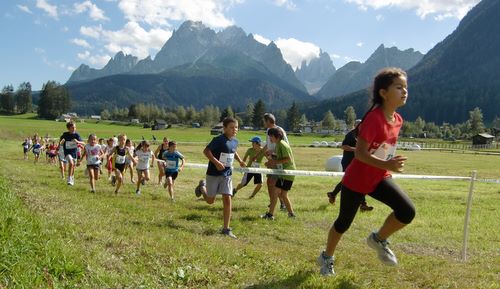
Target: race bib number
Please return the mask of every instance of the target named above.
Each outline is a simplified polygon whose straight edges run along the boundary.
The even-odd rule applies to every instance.
[[[66,149],[76,149],[77,147],[77,143],[73,141],[69,141],[65,142],[65,145]]]
[[[167,160],[166,163],[166,168],[169,169],[175,169],[177,166],[177,162],[175,161]]]
[[[40,149],[38,148],[34,148],[33,151],[33,153],[38,154],[40,153]]]
[[[251,167],[255,168],[259,168],[260,167],[260,163],[258,162],[252,162]]]
[[[234,153],[221,153],[219,160],[220,162],[224,164],[225,167],[232,167],[234,159]]]
[[[378,148],[378,149],[373,152],[373,155],[379,158],[384,160],[388,160],[394,157],[396,152],[396,146],[394,146],[389,144],[383,143]]]
[[[100,158],[99,160],[98,156],[90,156],[89,159],[89,163],[92,164],[99,164],[100,162]]]
[[[125,164],[126,158],[126,156],[117,155],[116,158],[115,162],[118,164]]]

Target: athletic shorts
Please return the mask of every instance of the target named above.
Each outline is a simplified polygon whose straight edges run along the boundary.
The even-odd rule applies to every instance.
[[[98,164],[90,164],[92,165],[87,165],[87,169],[99,170],[100,169],[100,165]]]
[[[75,151],[64,151],[65,159],[68,161],[72,160],[76,160],[77,158],[77,152]]]
[[[125,164],[116,164],[115,162],[115,169],[119,170],[122,174],[123,173],[125,168]]]
[[[177,178],[178,174],[178,172],[171,172],[165,171],[165,176],[166,178],[171,177],[173,181],[174,180]]]
[[[143,172],[149,172],[149,168],[145,169],[138,169],[136,168],[137,173],[140,174]]]
[[[28,148],[23,148],[23,152],[26,154],[28,152]]]
[[[258,173],[245,173],[242,179],[241,184],[241,185],[245,186],[250,182],[253,177],[254,180],[254,184],[262,184],[262,174]]]
[[[294,181],[287,180],[280,178],[279,177],[276,183],[276,188],[283,189],[281,190],[289,191],[291,189],[293,182]]]
[[[233,187],[232,186],[232,177],[230,176],[214,176],[206,175],[206,181],[207,195],[210,197],[215,197],[217,194],[228,195],[232,196]]]

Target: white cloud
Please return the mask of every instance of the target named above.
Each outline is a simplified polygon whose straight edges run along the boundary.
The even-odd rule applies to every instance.
[[[80,34],[97,39],[103,42],[105,49],[112,54],[122,51],[126,54],[131,54],[140,58],[144,58],[159,50],[170,37],[172,33],[171,31],[159,28],[153,28],[148,31],[144,29],[136,22],[128,22],[121,30],[113,31],[103,29],[102,26],[86,27],[80,27]]]
[[[91,55],[90,51],[85,51],[85,52],[77,54],[78,58],[82,60],[87,61],[94,66],[98,67],[96,68],[101,68],[108,63],[111,58],[111,56],[104,54],[106,55]]]
[[[49,16],[55,19],[58,19],[58,16],[57,7],[58,6],[49,4],[47,0],[37,0],[36,3],[36,7],[40,9],[45,11]]]
[[[356,43],[356,46],[361,48],[362,46],[363,48],[364,43],[363,42],[360,42]]]
[[[383,21],[385,19],[383,15],[379,14],[376,16],[376,20],[379,22]]]
[[[344,0],[347,2],[356,4],[361,10],[367,10],[369,6],[375,10],[387,7],[399,7],[403,9],[409,9],[416,10],[416,13],[419,17],[424,18],[429,15],[436,15],[433,19],[440,20],[450,17],[455,17],[459,19],[463,18],[470,9],[480,2],[480,0],[421,0],[417,1],[413,0]]]
[[[21,5],[17,5],[17,7],[22,11],[30,14],[34,14],[33,13],[29,8],[28,6]]]
[[[339,59],[342,57],[340,55],[336,54],[329,54],[330,58],[333,59]]]
[[[45,54],[45,50],[43,48],[35,47],[34,50],[37,54]]]
[[[293,1],[289,0],[274,0],[274,4],[280,7],[284,7],[289,10],[293,10],[297,8],[296,4]]]
[[[66,26],[65,25],[62,29],[61,27],[61,31],[64,32],[68,32],[69,30],[70,29]]]
[[[70,42],[76,45],[86,48],[91,48],[91,46],[86,40],[77,38],[74,38],[70,40]]]
[[[103,29],[101,25],[97,26],[89,27],[84,26],[80,27],[80,33],[85,36],[97,39],[100,38]]]
[[[226,27],[233,24],[233,20],[227,18],[223,13],[232,5],[241,3],[245,0],[193,0],[189,1],[181,0],[120,0],[118,5],[121,10],[125,14],[125,18],[131,22],[135,22],[139,23],[143,22],[153,26],[171,26],[170,21],[180,21],[188,19],[195,21],[201,21],[205,24],[212,27]]]
[[[257,34],[253,34],[254,39],[259,42],[263,44],[267,45],[272,41],[262,36]]]
[[[75,12],[78,14],[86,12],[88,9],[91,19],[95,21],[104,20],[109,20],[109,18],[104,15],[104,11],[99,8],[94,4],[91,1],[87,0],[87,1],[80,3],[75,3],[74,6]]]
[[[284,60],[291,65],[294,69],[300,66],[303,60],[307,62],[314,58],[319,57],[320,48],[312,43],[307,42],[303,42],[293,38],[285,39],[278,38],[275,42],[279,49],[281,50]]]

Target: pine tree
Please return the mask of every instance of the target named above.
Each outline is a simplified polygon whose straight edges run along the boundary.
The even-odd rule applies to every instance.
[[[29,112],[32,110],[32,88],[30,83],[28,82],[24,82],[19,85],[19,86],[16,92],[16,101],[17,111],[22,114]]]
[[[6,85],[2,90],[0,98],[0,109],[7,113],[11,114],[15,112],[15,99],[14,90],[12,85]]]
[[[259,99],[255,105],[254,110],[254,112],[252,120],[252,124],[255,129],[259,129],[262,128],[263,124],[263,117],[265,113],[266,107],[265,109],[265,105],[261,99]]]
[[[287,113],[287,117],[286,122],[287,126],[290,131],[294,131],[298,129],[300,126],[300,121],[301,115],[299,111],[298,107],[294,101],[291,106]]]
[[[354,127],[356,118],[356,115],[355,110],[353,106],[349,106],[345,109],[344,114],[344,119],[348,128],[350,128]]]

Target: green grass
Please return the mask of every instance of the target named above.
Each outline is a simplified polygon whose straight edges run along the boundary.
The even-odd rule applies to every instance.
[[[218,231],[222,224],[222,205],[220,201],[211,206],[194,199],[193,188],[204,175],[204,170],[187,168],[176,181],[177,203],[168,202],[164,189],[151,184],[146,186],[141,197],[136,197],[128,175],[122,192],[115,197],[112,187],[102,178],[97,184],[98,194],[90,194],[88,181],[84,176],[82,167],[78,168],[75,187],[69,187],[59,178],[57,167],[43,163],[35,165],[31,161],[23,161],[20,138],[37,131],[41,134],[59,135],[65,129],[62,123],[18,118],[0,117],[0,228],[1,235],[0,288],[76,288],[373,288],[499,288],[500,266],[498,205],[500,201],[500,185],[477,183],[474,194],[469,236],[469,262],[461,262],[460,257],[465,205],[469,183],[464,181],[441,181],[397,180],[416,204],[417,215],[413,223],[392,237],[392,247],[400,261],[399,267],[387,267],[380,264],[375,255],[364,243],[365,236],[382,223],[389,211],[387,207],[369,198],[368,202],[376,208],[373,212],[358,214],[352,226],[341,241],[336,254],[336,278],[322,278],[314,261],[325,244],[327,231],[338,211],[338,205],[330,206],[324,194],[340,179],[317,177],[297,177],[290,195],[299,218],[291,220],[279,211],[275,222],[260,221],[259,215],[265,212],[268,199],[263,189],[252,201],[245,198],[252,192],[249,186],[235,196],[232,226],[239,239],[234,240],[221,236]],[[500,157],[476,155],[421,151],[403,153],[408,156],[407,173],[420,174],[469,176],[471,169],[478,169],[479,178],[500,179]],[[211,138],[206,129],[176,129],[165,131],[170,138],[193,143],[179,145],[178,149],[193,163],[206,162],[202,155],[203,143]],[[293,147],[298,169],[322,170],[326,158],[340,153],[340,149]],[[99,136],[108,136],[124,132],[135,138],[147,133],[142,128],[97,124],[78,124],[78,130],[84,135],[94,131]],[[242,132],[238,137],[242,140],[241,153],[245,150],[246,141],[254,132]],[[242,174],[236,173],[233,180],[238,183]]]

